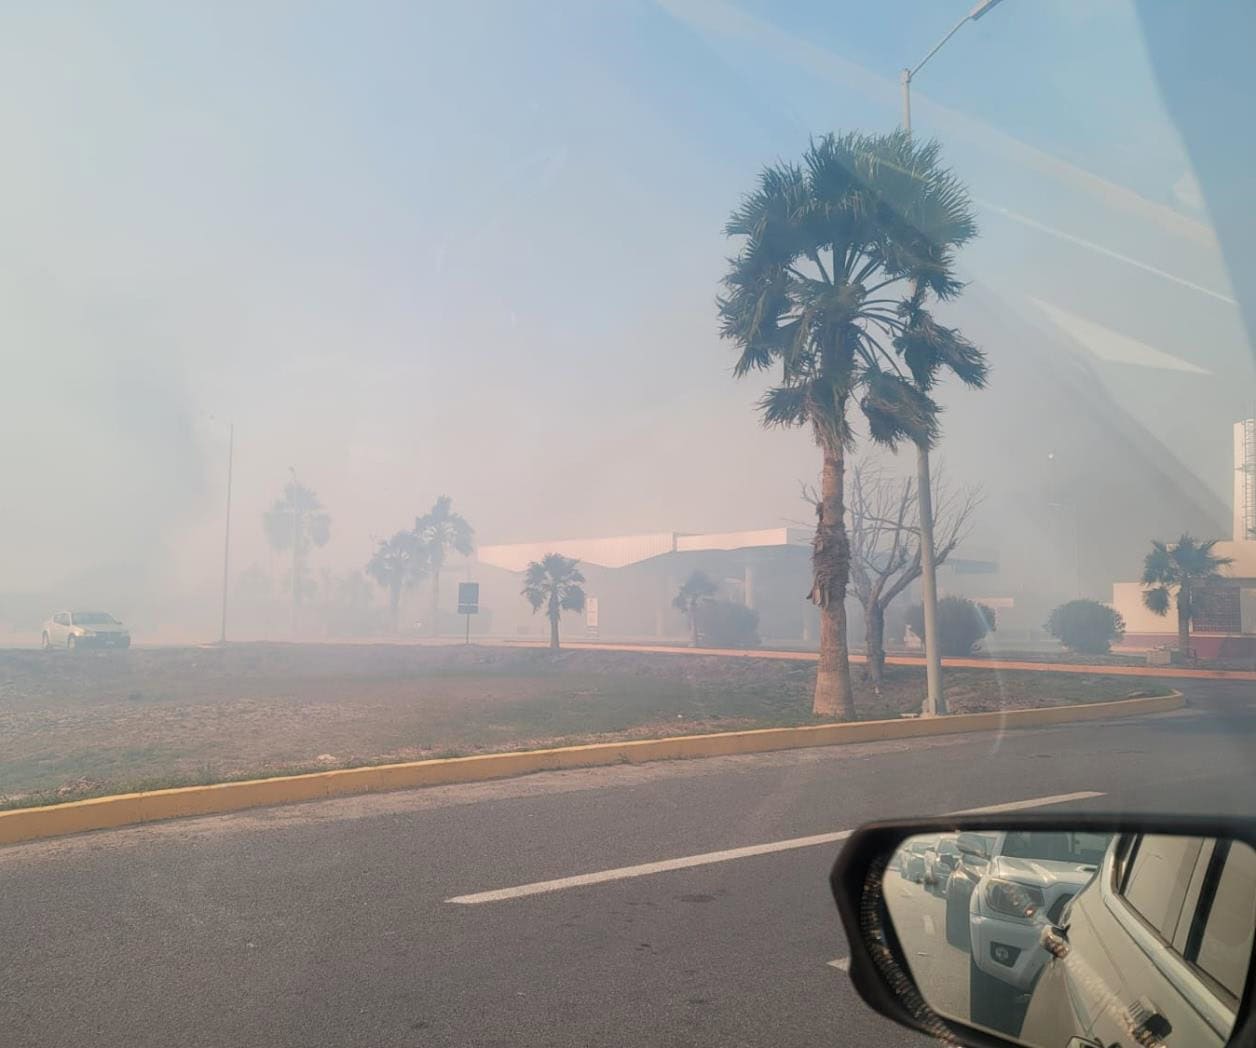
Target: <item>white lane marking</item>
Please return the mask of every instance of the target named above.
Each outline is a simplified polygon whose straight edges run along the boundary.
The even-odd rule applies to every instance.
[[[936,935],[936,928],[932,916],[924,914],[922,920],[925,932],[928,936],[932,937]]]
[[[843,830],[835,832],[695,855],[634,866],[619,868],[450,898],[445,902],[461,904],[486,903],[664,872],[841,841],[849,837],[853,830]]]
[[[1080,791],[1072,793],[1056,795],[963,810],[950,813],[952,815],[968,815],[1000,813],[1047,806],[1078,800],[1086,800],[1104,796],[1104,793],[1097,791]]]
[[[447,898],[446,903],[468,905],[495,902],[597,884],[729,861],[761,855],[839,842],[849,837],[855,831],[847,829],[838,831],[630,866]],[[948,813],[953,815],[987,813],[1025,809],[1102,796],[1099,792],[1083,791]]]
[[[849,972],[850,966],[850,956],[843,956],[828,962],[827,965],[843,972]]]

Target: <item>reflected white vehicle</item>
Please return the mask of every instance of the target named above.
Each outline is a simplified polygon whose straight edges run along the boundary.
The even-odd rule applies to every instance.
[[[1015,832],[1004,834],[995,856],[991,858],[970,899],[970,988],[974,1021],[1001,1027],[1015,998],[1031,990],[1048,957],[1039,944],[1044,922],[1055,923],[1067,903],[1095,876],[1109,842],[1108,835],[1091,833],[1041,833]]]
[[[954,833],[941,836],[936,845],[926,853],[924,883],[934,894],[942,894],[946,890],[951,874],[959,862],[960,854]]]
[[[912,841],[899,855],[900,871],[904,879],[917,884],[924,883],[927,869],[927,855],[938,839],[930,837]]]

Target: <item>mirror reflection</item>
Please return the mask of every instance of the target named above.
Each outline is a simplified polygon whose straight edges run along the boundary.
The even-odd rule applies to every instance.
[[[1241,841],[1143,834],[1114,835],[1088,832],[1034,832],[1012,826],[1005,830],[951,833],[908,838],[892,856],[883,887],[890,921],[922,996],[935,1011],[963,1023],[984,1027],[1036,1048],[1147,1047],[1155,1045],[1224,1045],[1228,1041],[1247,976],[1256,925],[1256,851]]]

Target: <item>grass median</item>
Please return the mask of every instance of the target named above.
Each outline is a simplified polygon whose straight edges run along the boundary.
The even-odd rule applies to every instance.
[[[815,663],[650,653],[460,646],[246,644],[219,649],[159,649],[112,653],[0,652],[0,808],[21,807],[116,793],[383,763],[584,743],[820,723],[810,712]],[[945,675],[951,712],[979,712],[1095,702],[1170,691],[1156,682],[1098,676],[951,669]],[[878,693],[855,677],[860,719],[894,718],[918,710],[923,693],[923,669],[894,666]]]

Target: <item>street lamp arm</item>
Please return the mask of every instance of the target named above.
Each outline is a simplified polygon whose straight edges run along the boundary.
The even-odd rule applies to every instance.
[[[1003,0],[979,0],[968,13],[953,26],[925,56],[915,67],[905,70],[908,83],[916,74],[945,44],[966,22],[979,20],[994,7],[998,5]]]
[[[972,13],[961,18],[915,66],[906,71],[906,78],[909,82],[919,71],[949,40],[953,36],[972,18]]]

